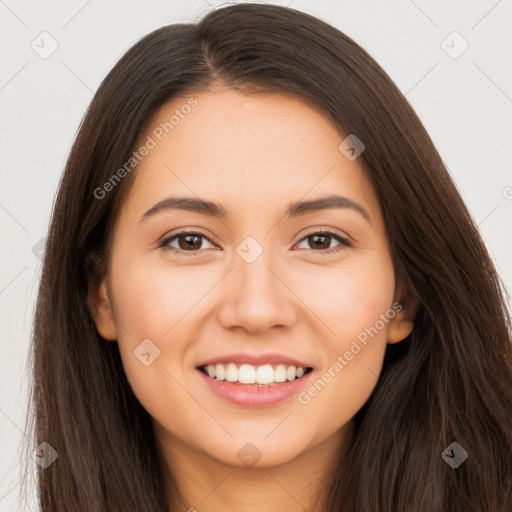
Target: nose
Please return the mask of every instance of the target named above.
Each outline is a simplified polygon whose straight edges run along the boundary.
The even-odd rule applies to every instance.
[[[287,285],[285,277],[265,256],[265,251],[255,262],[248,263],[236,255],[233,269],[226,277],[223,300],[219,313],[219,320],[223,327],[227,329],[242,328],[253,334],[261,334],[273,327],[290,328],[296,320],[296,303],[299,299]]]

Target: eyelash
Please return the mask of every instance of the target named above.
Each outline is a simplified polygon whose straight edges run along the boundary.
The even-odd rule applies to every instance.
[[[329,255],[340,252],[353,245],[345,238],[336,233],[326,230],[321,231],[312,231],[307,233],[300,239],[298,243],[302,242],[306,238],[315,234],[333,237],[339,241],[340,245],[333,248],[320,251],[311,250],[316,253],[324,255],[329,254]],[[186,251],[174,248],[169,246],[170,242],[184,235],[192,235],[204,238],[213,244],[211,240],[202,233],[194,231],[181,231],[170,236],[164,239],[158,247],[169,250],[173,253],[178,254],[188,253],[197,255],[200,251]]]

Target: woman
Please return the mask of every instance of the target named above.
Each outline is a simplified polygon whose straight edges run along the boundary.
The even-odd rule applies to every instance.
[[[37,466],[41,511],[288,510],[382,512],[506,511],[512,508],[512,389],[510,321],[500,281],[475,226],[431,140],[409,104],[380,66],[350,38],[318,19],[292,9],[270,5],[239,4],[212,11],[197,24],[169,25],[144,37],[123,56],[98,89],[78,133],[61,182],[49,234],[34,327],[34,427],[45,464]]]

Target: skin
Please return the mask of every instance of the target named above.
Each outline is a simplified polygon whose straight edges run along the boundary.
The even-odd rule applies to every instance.
[[[337,148],[344,138],[319,112],[289,95],[247,95],[219,88],[192,95],[199,103],[139,164],[133,186],[124,200],[114,228],[107,277],[93,293],[97,330],[107,340],[117,340],[127,377],[136,396],[153,419],[158,443],[189,508],[202,511],[289,511],[318,510],[315,499],[337,462],[351,445],[354,416],[371,395],[381,371],[386,344],[401,342],[412,331],[414,311],[404,306],[308,404],[300,404],[296,395],[274,406],[256,409],[234,405],[217,396],[205,385],[195,366],[218,355],[247,350],[258,352],[275,351],[310,363],[318,379],[349,349],[353,340],[402,298],[403,291],[394,274],[380,206],[358,160],[350,161]],[[138,222],[146,211],[170,195],[196,197],[222,204],[230,214],[223,220],[188,211],[166,210]],[[288,203],[335,194],[348,197],[368,211],[371,222],[352,208],[327,209],[288,219],[282,218]],[[188,253],[176,238],[170,244],[182,254],[158,246],[163,239],[183,229],[205,234]],[[187,101],[185,96],[165,104],[152,120],[140,143]],[[254,238],[264,251],[253,263],[247,263],[235,250],[248,235]],[[132,353],[144,339],[151,339],[161,354],[147,367]],[[352,247],[343,246],[335,237],[327,238],[318,250],[306,236],[326,229],[351,240]],[[247,468],[236,454],[250,441],[261,452],[261,459]],[[335,254],[320,254],[330,248],[343,249]]]

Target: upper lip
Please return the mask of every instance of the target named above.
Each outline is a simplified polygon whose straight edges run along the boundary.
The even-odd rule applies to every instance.
[[[305,368],[312,368],[312,365],[291,357],[276,353],[271,352],[267,353],[254,354],[248,353],[233,353],[215,357],[208,359],[196,366],[199,367],[221,363],[226,364],[232,362],[242,364],[249,364],[255,366],[260,366],[265,364],[269,364],[273,365],[282,364],[289,366],[293,366]]]

